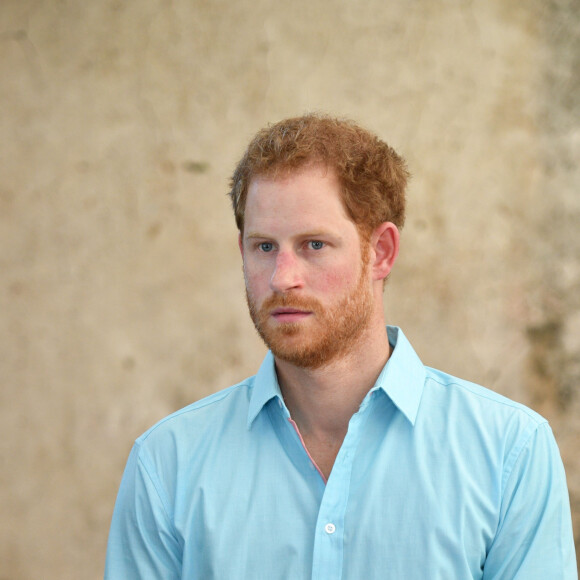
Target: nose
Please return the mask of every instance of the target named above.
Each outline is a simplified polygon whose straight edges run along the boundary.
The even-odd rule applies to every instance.
[[[283,293],[293,289],[301,288],[303,284],[298,258],[291,252],[287,251],[279,251],[275,263],[273,272],[270,281],[270,287],[272,291],[279,293]]]

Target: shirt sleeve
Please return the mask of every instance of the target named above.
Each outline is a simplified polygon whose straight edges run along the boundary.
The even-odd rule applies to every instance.
[[[486,559],[483,580],[574,580],[578,578],[572,529],[570,506],[563,464],[554,437],[547,422],[538,426],[521,449],[512,469],[506,476],[499,523],[497,532]]]
[[[171,580],[181,578],[181,560],[182,548],[170,516],[167,502],[154,475],[140,455],[140,447],[136,442],[129,457],[120,487],[113,515],[108,543],[105,570],[105,580],[136,580],[148,579]]]

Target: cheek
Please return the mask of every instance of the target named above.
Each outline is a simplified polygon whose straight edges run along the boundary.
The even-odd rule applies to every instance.
[[[258,296],[264,292],[264,289],[267,289],[269,285],[268,273],[264,268],[260,269],[250,266],[246,262],[243,266],[243,270],[246,287],[253,295]]]
[[[355,286],[358,280],[358,272],[350,264],[349,266],[337,267],[314,273],[311,286],[322,292],[330,294],[341,294],[347,289]]]

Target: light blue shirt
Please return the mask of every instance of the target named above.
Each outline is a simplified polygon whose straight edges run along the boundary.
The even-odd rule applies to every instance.
[[[109,540],[105,577],[109,580],[155,579],[222,580],[375,580],[469,580],[571,580],[577,578],[568,494],[560,455],[547,421],[531,410],[483,388],[424,366],[399,328],[388,327],[389,339],[396,349],[351,422],[327,483],[307,454],[281,396],[271,353],[267,355],[257,375],[189,406],[161,421],[138,439],[130,455],[116,503]]]

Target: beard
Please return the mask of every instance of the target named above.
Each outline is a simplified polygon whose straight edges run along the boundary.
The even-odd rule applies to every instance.
[[[361,336],[367,327],[372,314],[373,304],[373,295],[367,279],[368,261],[363,259],[363,268],[358,281],[354,288],[336,303],[325,306],[317,300],[292,293],[273,295],[267,298],[259,307],[246,286],[246,297],[251,318],[259,335],[275,356],[298,367],[313,369],[321,367],[349,351]],[[272,323],[271,311],[279,307],[294,308],[312,313],[307,319],[299,322]]]

